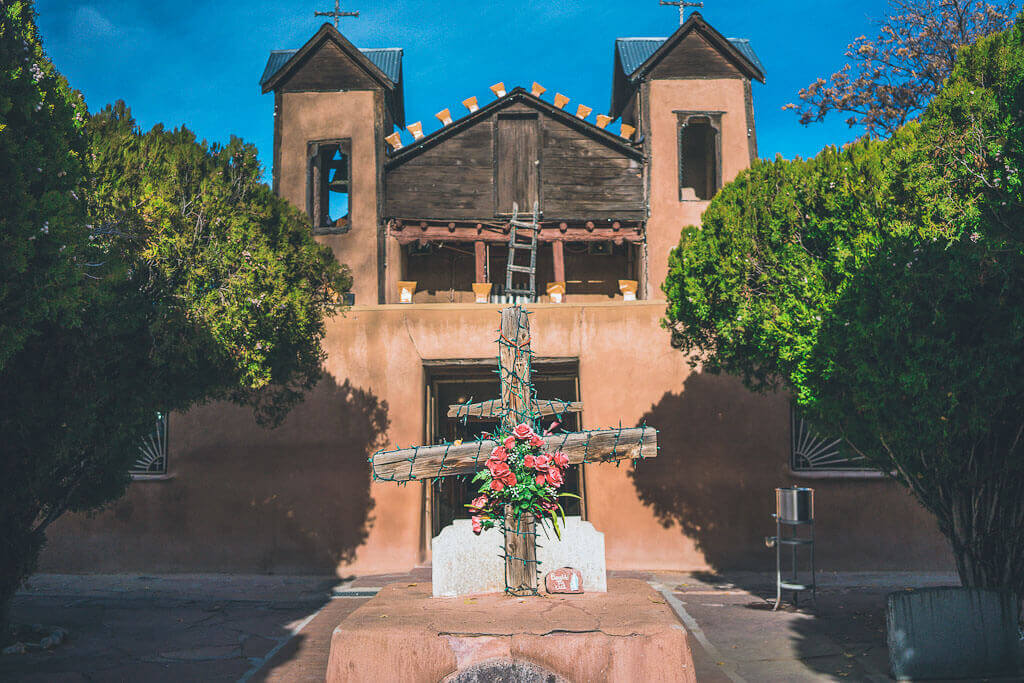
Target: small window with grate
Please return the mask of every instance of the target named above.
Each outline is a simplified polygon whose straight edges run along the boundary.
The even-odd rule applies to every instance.
[[[133,479],[162,478],[168,476],[168,415],[164,412],[158,412],[155,417],[154,427],[152,431],[140,440],[136,459],[130,470]]]
[[[791,406],[791,445],[790,468],[794,474],[825,477],[834,476],[855,476],[872,477],[883,476],[880,472],[871,466],[863,457],[853,451],[845,439],[828,435],[819,431],[816,427],[801,415],[795,406]]]
[[[308,211],[314,227],[314,234],[335,234],[347,232],[351,224],[350,202],[351,190],[351,143],[349,139],[313,142],[309,144],[309,163],[307,189]]]

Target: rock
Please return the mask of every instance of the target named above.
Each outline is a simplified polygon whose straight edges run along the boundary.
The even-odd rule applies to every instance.
[[[545,579],[545,586],[548,593],[583,593],[582,578],[581,574],[578,570],[568,567],[562,567],[548,573]]]
[[[503,536],[499,528],[487,529],[478,536],[472,533],[471,520],[456,520],[432,540],[432,581],[434,597],[452,597],[461,595],[500,592],[504,592]],[[607,592],[607,584],[604,545],[604,535],[579,517],[566,517],[560,541],[548,525],[538,526],[537,555],[540,573],[559,567],[575,567],[580,574],[582,589],[588,592]]]

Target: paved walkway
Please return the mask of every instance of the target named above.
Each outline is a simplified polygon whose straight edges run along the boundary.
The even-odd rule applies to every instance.
[[[201,576],[40,576],[16,598],[12,617],[18,622],[65,626],[71,632],[66,642],[52,651],[0,657],[0,680],[37,681],[220,681],[323,681],[332,629],[386,582],[429,582],[429,568],[406,574],[364,577],[344,582],[333,577]],[[951,575],[891,574],[822,575],[816,603],[772,612],[768,598],[775,595],[768,576],[752,574],[713,575],[612,572],[619,576],[646,579],[659,589],[689,631],[699,681],[890,681],[884,637],[884,599],[887,592],[913,587],[956,583]]]

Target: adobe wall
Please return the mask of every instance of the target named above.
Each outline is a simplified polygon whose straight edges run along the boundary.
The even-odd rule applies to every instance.
[[[346,234],[317,236],[317,240],[332,247],[340,262],[348,264],[354,279],[353,290],[358,304],[376,304],[378,300],[377,236],[379,221],[377,190],[379,185],[378,158],[383,152],[373,122],[383,120],[383,94],[375,91],[352,91],[348,92],[286,92],[281,94],[281,103],[276,124],[280,133],[279,195],[304,212],[307,205],[307,143],[311,141],[350,137],[352,146],[351,162],[350,231]]]
[[[170,424],[171,480],[133,482],[126,497],[97,516],[67,515],[54,525],[39,569],[54,572],[251,572],[352,574],[405,571],[420,561],[423,546],[424,484],[370,483],[366,457],[378,447],[422,444],[425,428],[424,359],[493,358],[499,305],[360,306],[328,322],[326,378],[277,431],[256,427],[248,411],[218,403],[173,416]],[[578,356],[584,427],[648,424],[659,428],[660,456],[637,465],[587,465],[585,479],[588,517],[606,536],[608,567],[614,569],[771,569],[775,564],[762,539],[772,533],[773,487],[802,482],[788,473],[789,415],[785,396],[753,396],[732,379],[706,375],[691,369],[658,325],[664,302],[531,306],[532,345],[539,356]],[[827,570],[949,569],[949,553],[929,516],[894,483],[875,480],[810,481],[817,490],[818,567]]]
[[[751,164],[748,143],[744,80],[739,78],[717,79],[689,79],[653,80],[641,87],[649,89],[645,102],[649,103],[644,125],[648,127],[650,161],[649,174],[650,181],[649,196],[650,216],[646,226],[649,265],[648,276],[648,291],[651,298],[661,298],[660,284],[666,280],[668,252],[678,244],[681,228],[690,225],[699,225],[701,215],[708,205],[709,201],[679,201],[679,160],[677,111],[723,111],[721,136],[722,184],[727,183]]]

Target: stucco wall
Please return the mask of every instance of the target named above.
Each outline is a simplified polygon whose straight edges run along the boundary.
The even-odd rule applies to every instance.
[[[356,307],[328,323],[326,378],[277,431],[256,427],[247,411],[216,403],[171,418],[171,480],[133,483],[126,497],[94,518],[70,514],[55,524],[40,564],[44,572],[143,571],[335,572],[339,574],[404,571],[422,559],[424,509],[423,484],[370,483],[366,458],[376,447],[421,444],[425,429],[424,359],[495,357],[499,305],[433,305]],[[615,569],[769,569],[774,561],[762,538],[772,533],[773,487],[801,482],[788,473],[789,417],[785,396],[753,396],[733,380],[692,371],[658,324],[665,305],[659,302],[532,306],[532,344],[537,355],[578,357],[584,427],[647,423],[660,429],[660,456],[637,465],[591,465],[585,471],[588,516],[606,536],[608,567]],[[898,487],[886,481],[811,481],[817,492],[819,569],[948,569],[949,553],[927,514]]]
[[[648,88],[648,105],[647,119],[650,160],[649,219],[646,226],[649,264],[648,290],[652,299],[661,297],[660,286],[666,277],[668,252],[678,244],[681,229],[685,226],[699,224],[701,216],[709,201],[679,201],[679,163],[677,111],[723,111],[721,136],[722,182],[727,183],[750,164],[744,90],[744,80],[737,78],[718,79],[688,79],[654,80],[642,87]]]
[[[347,234],[319,236],[317,240],[332,247],[340,262],[348,265],[354,277],[353,291],[359,304],[376,304],[378,300],[377,235],[379,221],[378,206],[378,155],[382,154],[375,123],[383,118],[383,96],[381,92],[356,91],[352,92],[287,92],[282,94],[278,125],[281,139],[279,179],[279,194],[302,211],[306,211],[307,161],[307,145],[310,141],[350,137],[352,146],[351,163],[350,230]]]

